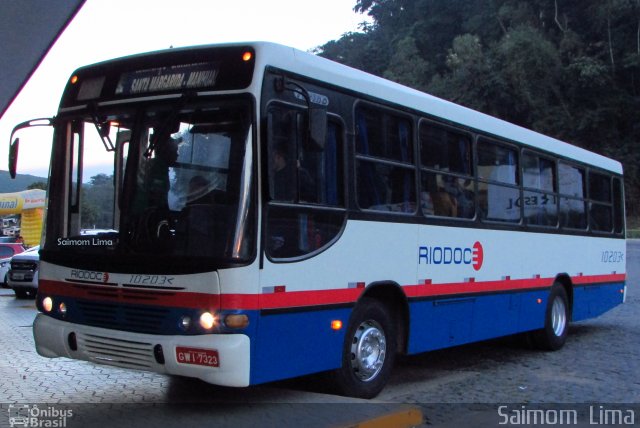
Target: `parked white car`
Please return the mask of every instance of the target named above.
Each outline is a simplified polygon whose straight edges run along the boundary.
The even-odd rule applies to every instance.
[[[13,289],[17,298],[35,298],[37,292],[38,284],[39,252],[39,245],[12,257],[8,274],[8,286]]]
[[[6,257],[8,258],[4,258],[0,259],[0,286],[3,288],[9,288],[7,283],[8,277],[8,273],[10,266],[11,257]]]

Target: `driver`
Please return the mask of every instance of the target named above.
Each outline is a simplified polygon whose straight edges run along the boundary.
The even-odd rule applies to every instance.
[[[146,183],[147,192],[148,196],[147,207],[155,206],[161,208],[168,208],[168,196],[170,188],[169,169],[175,165],[178,159],[179,139],[170,138],[163,144],[159,144],[156,149],[154,158],[150,160]]]
[[[170,182],[169,171],[177,163],[180,140],[169,137],[163,142],[157,144],[153,153],[155,155],[145,165],[141,165],[137,181],[138,181],[132,209],[135,228],[135,239],[140,246],[153,245],[156,250],[165,250],[162,245],[168,245],[168,238],[171,234],[170,220],[168,219]]]

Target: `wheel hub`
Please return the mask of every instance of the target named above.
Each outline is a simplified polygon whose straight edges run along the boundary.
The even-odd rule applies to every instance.
[[[552,324],[551,324],[555,335],[559,337],[562,335],[566,327],[567,318],[566,315],[566,310],[564,302],[561,298],[556,298],[553,303],[552,308],[551,318]]]
[[[357,328],[351,348],[351,364],[355,374],[361,380],[365,382],[372,380],[378,375],[382,368],[386,357],[386,339],[382,328],[376,321],[370,320],[364,322]]]

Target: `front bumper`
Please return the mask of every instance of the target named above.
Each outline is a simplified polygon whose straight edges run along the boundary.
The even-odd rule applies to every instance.
[[[7,277],[7,283],[8,287],[15,290],[36,291],[38,288],[38,271],[34,272],[9,271]],[[20,279],[15,279],[18,274]]]
[[[250,338],[242,334],[212,334],[192,336],[175,336],[153,335],[113,330],[70,323],[39,313],[34,321],[33,330],[37,352],[42,356],[51,358],[64,357],[125,368],[198,378],[211,384],[240,387],[248,386],[250,382]],[[213,350],[217,351],[219,363],[218,367],[182,363],[177,360],[176,347]],[[75,336],[76,350],[71,349],[69,337],[72,332]],[[163,363],[158,361],[159,344],[161,349]]]

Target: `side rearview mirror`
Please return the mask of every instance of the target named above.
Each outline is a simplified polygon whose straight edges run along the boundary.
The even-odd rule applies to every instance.
[[[19,138],[17,138],[10,144],[9,157],[9,171],[11,179],[15,179],[17,171],[17,164],[19,145]]]
[[[12,131],[10,138],[11,144],[10,142],[9,159],[8,158],[9,166],[9,171],[11,179],[15,179],[17,172],[17,167],[19,144],[19,138],[13,138],[16,132],[22,129],[40,126],[53,126],[54,118],[41,118],[27,121],[16,125]]]
[[[308,127],[309,125],[309,143],[312,148],[319,151],[323,151],[325,145],[327,129],[327,110],[325,106],[312,105],[308,108],[309,122]]]
[[[310,92],[306,88],[299,84],[290,80],[284,76],[274,78],[274,87],[276,92],[282,92],[286,90],[293,92],[296,97],[305,101],[307,105],[307,138],[305,143],[307,150],[316,151],[323,151],[324,149],[327,131],[327,113],[328,97]]]

